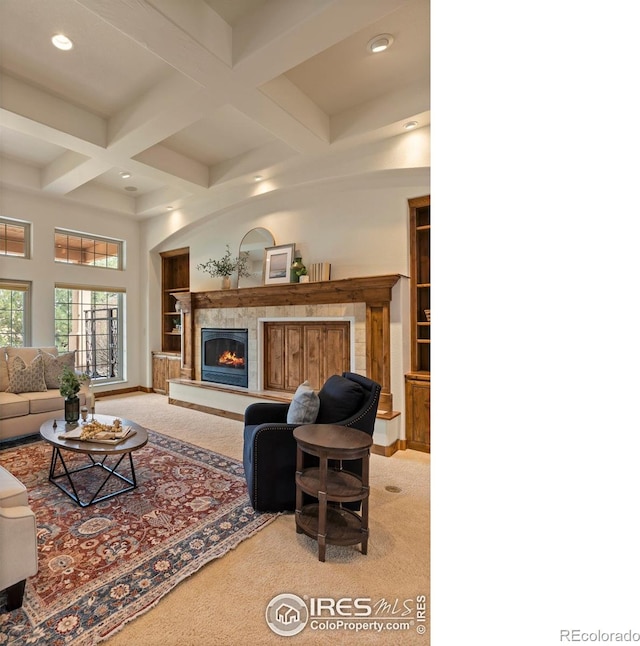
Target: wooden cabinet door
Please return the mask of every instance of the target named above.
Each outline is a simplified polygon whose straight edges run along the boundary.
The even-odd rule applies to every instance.
[[[303,381],[308,380],[314,389],[320,389],[327,378],[333,374],[339,374],[350,369],[350,330],[348,322],[310,322],[264,323],[264,348],[265,352],[264,371],[264,387],[268,389],[294,392]]]
[[[163,394],[168,394],[169,390],[168,385],[168,379],[181,378],[181,359],[179,355],[155,354],[152,354],[152,387],[154,391]]]
[[[322,325],[304,325],[304,341],[305,347],[303,372],[305,379],[309,381],[310,385],[316,390],[320,388],[324,382],[323,378],[324,372],[323,358],[325,354]]]
[[[304,380],[303,376],[304,372],[304,345],[303,330],[301,325],[285,325],[284,340],[285,338],[285,350],[283,354],[285,368],[284,381],[284,390],[293,393]]]
[[[430,452],[430,381],[419,379],[413,379],[408,376],[406,380],[406,432],[407,448],[426,452]]]
[[[264,369],[264,386],[266,389],[279,390],[285,390],[285,367],[284,363],[285,349],[285,331],[282,325],[265,324],[264,329],[264,350],[265,354]]]
[[[152,387],[155,392],[164,393],[166,392],[167,368],[167,359],[166,355],[152,355]]]
[[[324,370],[319,387],[333,374],[340,374],[349,369],[350,361],[350,348],[349,325],[340,323],[342,324],[327,324],[324,333],[324,357],[323,366]]]
[[[180,356],[172,356],[167,358],[167,379],[177,379],[181,377],[181,360]],[[168,383],[166,387],[168,393]]]

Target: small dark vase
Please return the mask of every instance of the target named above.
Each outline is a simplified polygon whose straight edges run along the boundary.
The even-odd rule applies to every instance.
[[[68,423],[73,423],[77,422],[80,416],[80,401],[78,396],[72,394],[72,396],[65,398],[65,421]]]

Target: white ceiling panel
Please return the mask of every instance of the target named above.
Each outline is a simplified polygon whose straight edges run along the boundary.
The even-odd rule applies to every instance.
[[[170,72],[169,66],[139,46],[124,34],[105,24],[101,19],[72,0],[2,0],[0,11],[0,68],[4,71],[99,115],[107,117],[124,108],[126,104],[142,94]],[[73,41],[74,47],[69,51],[58,50],[51,44],[51,37],[57,33],[63,33]]]
[[[225,105],[203,119],[179,132],[164,141],[164,145],[173,150],[210,166],[223,162],[269,143],[275,139],[267,130],[240,112],[232,106]]]
[[[40,167],[44,166],[51,163],[57,158],[65,152],[65,149],[37,138],[6,128],[0,127],[0,148],[2,155],[8,158],[17,160]]]
[[[426,85],[429,79],[429,31],[424,29],[429,22],[429,5],[421,0],[414,0],[390,15],[368,26],[287,72],[286,76],[319,107],[331,116],[365,103],[422,79]],[[392,46],[384,53],[372,54],[366,46],[372,38],[381,34],[391,34],[394,39]]]
[[[164,184],[160,181],[137,173],[132,173],[130,178],[123,178],[120,173],[127,173],[126,169],[113,168],[95,178],[92,182],[112,189],[127,194],[135,196],[142,195],[163,188]]]

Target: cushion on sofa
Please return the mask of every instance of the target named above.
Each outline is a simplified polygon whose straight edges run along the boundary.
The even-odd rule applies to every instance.
[[[60,411],[64,410],[64,398],[60,395],[59,390],[50,389],[43,392],[34,392],[24,393],[20,395],[29,403],[29,412],[32,414],[47,412]],[[82,400],[80,405],[83,405]]]
[[[7,419],[25,416],[29,414],[30,407],[29,400],[19,395],[5,392],[0,392],[0,419]]]
[[[40,348],[36,347],[18,347],[8,346],[6,349],[9,364],[13,358],[17,356],[21,358],[27,365],[42,351],[46,352],[53,355],[57,355],[58,351],[56,347],[44,347]],[[9,373],[12,371],[9,367]]]
[[[6,347],[0,347],[0,391],[5,392],[9,385],[9,377],[7,360],[6,355]]]
[[[316,423],[321,424],[330,424],[345,420],[355,414],[363,404],[366,394],[363,388],[357,383],[339,375],[329,377],[318,394],[320,403],[320,407]]]
[[[287,423],[292,424],[311,424],[315,422],[318,412],[320,403],[319,398],[307,380],[298,386],[287,412]]]
[[[44,377],[44,369],[42,356],[38,354],[28,366],[21,357],[15,357],[9,361],[9,386],[6,392],[15,393],[21,393],[41,391],[46,391],[47,389]]]
[[[44,366],[44,377],[47,388],[52,389],[59,389],[61,376],[64,368],[68,367],[72,372],[75,368],[76,351],[72,351],[58,355],[57,356],[43,350],[39,353],[42,357]]]

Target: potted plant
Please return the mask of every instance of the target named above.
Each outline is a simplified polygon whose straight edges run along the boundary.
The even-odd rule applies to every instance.
[[[231,251],[227,243],[225,253],[220,260],[210,259],[207,262],[198,264],[196,268],[201,271],[208,274],[213,277],[223,277],[223,289],[230,289],[230,276],[237,271],[239,277],[247,277],[250,275],[247,269],[247,256],[243,255],[233,258],[231,256]]]
[[[79,399],[77,395],[81,386],[81,377],[67,366],[63,368],[60,380],[60,393],[65,399],[65,421],[69,423],[77,422],[80,416]]]

